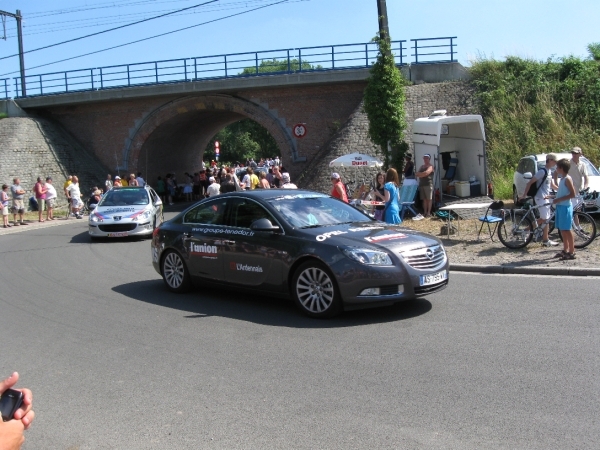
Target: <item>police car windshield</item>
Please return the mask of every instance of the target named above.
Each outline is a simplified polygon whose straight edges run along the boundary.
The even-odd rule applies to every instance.
[[[122,206],[145,205],[149,204],[149,197],[145,189],[114,189],[106,193],[100,202],[98,207],[107,206]]]

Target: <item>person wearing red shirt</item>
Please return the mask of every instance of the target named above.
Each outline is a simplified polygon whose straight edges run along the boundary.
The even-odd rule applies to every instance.
[[[345,188],[341,182],[341,178],[339,174],[334,172],[331,176],[331,180],[333,184],[333,187],[331,192],[331,196],[339,199],[347,203],[348,203],[348,199]]]

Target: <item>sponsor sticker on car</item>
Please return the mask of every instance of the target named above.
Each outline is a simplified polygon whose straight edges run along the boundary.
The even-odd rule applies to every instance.
[[[434,274],[422,275],[420,277],[420,286],[425,286],[439,283],[447,279],[447,271],[445,270]]]

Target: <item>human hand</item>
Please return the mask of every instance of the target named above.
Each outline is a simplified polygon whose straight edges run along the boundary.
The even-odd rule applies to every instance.
[[[35,416],[35,412],[32,409],[32,393],[29,389],[23,388],[21,389],[14,389],[23,393],[23,401],[21,407],[15,412],[14,417],[15,421],[20,421],[22,424],[25,430],[29,428]],[[17,382],[19,378],[19,374],[15,371],[11,376],[1,382],[0,383],[0,395],[8,389],[12,388]]]
[[[25,428],[22,422],[17,420],[12,420],[5,422],[0,422],[0,450],[19,450],[24,442],[25,438],[23,433]]]

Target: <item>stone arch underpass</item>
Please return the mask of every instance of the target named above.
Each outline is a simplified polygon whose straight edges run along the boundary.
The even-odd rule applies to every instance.
[[[138,126],[124,151],[124,157],[130,172],[140,171],[151,180],[155,180],[158,175],[164,176],[167,172],[180,174],[186,171],[198,171],[200,164],[200,159],[210,139],[220,130],[230,124],[245,118],[253,120],[265,128],[275,140],[284,160],[294,160],[296,151],[293,140],[281,122],[266,109],[250,101],[226,95],[208,95],[202,96],[186,97],[174,100],[161,106],[148,115]]]

